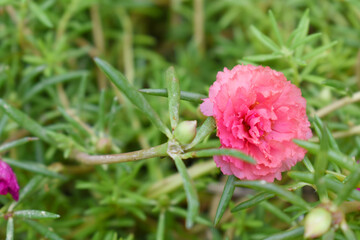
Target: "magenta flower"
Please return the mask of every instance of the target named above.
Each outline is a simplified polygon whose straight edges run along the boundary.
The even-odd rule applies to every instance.
[[[17,201],[19,197],[19,186],[17,182],[16,176],[13,172],[10,166],[5,162],[0,159],[0,193],[1,195],[5,195],[9,192],[16,201]]]
[[[229,175],[234,175],[240,179],[274,181],[274,178],[281,180],[281,172],[288,170],[304,157],[306,150],[293,143],[292,139],[309,139],[312,135],[309,122],[306,113],[306,101],[301,95],[300,89],[288,81],[283,74],[267,67],[247,65],[237,65],[231,70],[224,68],[224,72],[218,72],[216,80],[209,90],[209,98],[205,99],[200,108],[203,114],[216,118],[217,132],[222,147],[238,149],[251,156],[258,162],[255,166],[233,157],[225,156],[214,156],[214,160],[223,173]]]

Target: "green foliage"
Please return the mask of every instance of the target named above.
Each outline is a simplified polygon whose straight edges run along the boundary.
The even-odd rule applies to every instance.
[[[96,240],[171,239],[304,239],[303,217],[312,209],[320,206],[330,210],[333,218],[341,216],[322,239],[356,239],[360,237],[358,205],[360,198],[360,168],[357,162],[360,155],[359,121],[360,117],[359,94],[360,81],[359,68],[360,4],[356,1],[283,1],[277,0],[207,1],[111,1],[107,0],[27,1],[0,1],[0,157],[10,164],[17,176],[21,188],[19,202],[12,201],[10,196],[0,196],[0,239],[92,239]],[[283,180],[272,183],[257,181],[237,181],[230,175],[224,188],[218,188],[223,179],[211,158],[215,155],[230,155],[254,163],[254,159],[234,149],[217,149],[220,144],[215,136],[215,120],[211,117],[205,118],[198,109],[218,71],[226,67],[231,68],[238,63],[262,64],[283,72],[288,79],[300,87],[305,98],[314,136],[311,141],[293,140],[296,144],[308,150],[307,156],[290,171],[283,174]],[[143,161],[149,153],[139,152],[122,158],[130,162],[90,166],[76,161],[76,156],[94,157],[98,154],[120,154],[161,145],[161,153]],[[187,145],[178,144],[172,134],[178,123],[187,120],[197,120],[199,124],[195,138]]]

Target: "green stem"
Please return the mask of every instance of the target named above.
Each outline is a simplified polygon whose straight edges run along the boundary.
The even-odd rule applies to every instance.
[[[298,71],[298,67],[296,63],[295,64],[294,60],[292,56],[289,57],[289,61],[291,68],[292,68],[294,77],[292,81],[296,86],[299,86],[300,82],[299,72]]]
[[[162,157],[167,156],[167,143],[154,147],[137,151],[117,154],[105,155],[90,155],[86,153],[76,151],[71,154],[71,157],[82,163],[87,164],[95,165],[100,164],[104,164],[115,163],[135,161],[145,159],[156,157]]]

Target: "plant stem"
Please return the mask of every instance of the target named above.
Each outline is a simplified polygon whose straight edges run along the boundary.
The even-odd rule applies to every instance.
[[[360,91],[355,93],[350,97],[348,96],[343,98],[328,105],[315,112],[315,115],[319,116],[317,117],[322,117],[342,107],[355,102],[360,101]]]
[[[85,164],[89,164],[93,165],[102,164],[117,163],[134,161],[151,158],[156,157],[162,157],[167,156],[167,143],[154,147],[137,151],[117,154],[103,155],[90,155],[86,153],[82,152],[76,152],[78,151],[73,152],[70,156],[80,162]]]

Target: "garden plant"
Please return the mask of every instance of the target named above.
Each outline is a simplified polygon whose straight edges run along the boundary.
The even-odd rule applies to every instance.
[[[288,239],[360,240],[360,0],[289,1],[273,0],[118,0],[0,0],[0,239],[19,239],[89,239],[93,240],[172,239],[265,239],[269,240]]]

